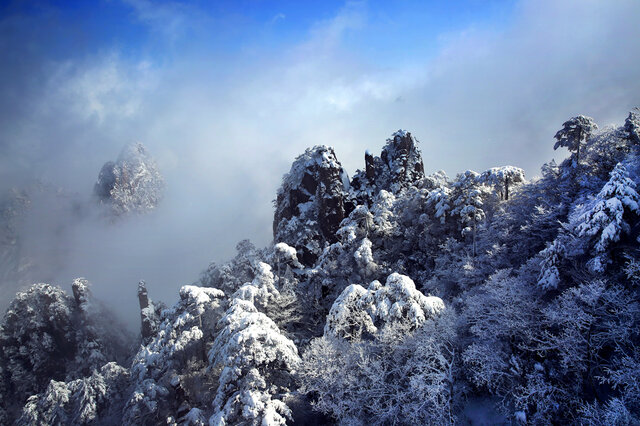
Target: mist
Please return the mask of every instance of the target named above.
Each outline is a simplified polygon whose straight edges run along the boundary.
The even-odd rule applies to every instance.
[[[398,128],[408,129],[419,139],[427,173],[442,169],[452,176],[467,169],[480,170],[509,163],[523,168],[531,178],[547,160],[564,158],[567,153],[553,150],[553,134],[567,118],[579,114],[591,115],[600,126],[621,122],[640,99],[640,2],[631,1],[525,1],[500,3],[501,12],[479,17],[462,17],[446,28],[425,29],[417,38],[416,29],[432,12],[411,3],[350,2],[330,5],[320,19],[292,21],[297,15],[276,4],[263,17],[184,3],[133,1],[100,2],[100,8],[127,22],[123,34],[116,34],[109,20],[93,27],[95,17],[66,11],[51,3],[36,2],[31,9],[13,5],[3,8],[0,24],[0,87],[0,191],[41,181],[70,195],[47,192],[34,200],[20,230],[22,249],[36,264],[32,278],[69,288],[72,278],[83,276],[92,281],[94,294],[135,327],[139,317],[135,293],[138,280],[146,280],[151,298],[173,303],[180,285],[192,283],[211,261],[221,262],[234,255],[236,242],[248,237],[258,248],[271,243],[272,200],[294,157],[316,144],[332,145],[350,175],[363,166],[364,150],[379,153],[387,137]],[[102,164],[117,157],[124,144],[140,140],[156,160],[168,188],[157,210],[110,223],[103,218],[91,192]],[[80,217],[67,207],[69,196],[86,209]],[[4,288],[2,294],[10,294],[18,288]]]

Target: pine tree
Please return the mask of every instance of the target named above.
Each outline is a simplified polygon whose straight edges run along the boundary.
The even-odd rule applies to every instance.
[[[636,191],[636,185],[629,177],[625,166],[619,163],[611,173],[609,180],[598,194],[593,202],[589,204],[584,212],[577,217],[574,222],[575,230],[578,236],[596,237],[597,241],[594,247],[596,256],[591,263],[591,267],[596,271],[603,271],[606,263],[606,251],[612,243],[619,241],[621,234],[630,232],[630,227],[624,216],[626,212],[640,213],[640,197]]]
[[[454,191],[452,195],[454,207],[451,213],[459,216],[464,227],[463,232],[472,231],[472,254],[474,258],[477,254],[476,239],[478,223],[485,219],[485,213],[483,209],[483,189],[479,177],[480,175],[476,172],[469,170],[464,173],[459,175],[454,183]]]
[[[575,167],[578,167],[580,163],[580,151],[585,142],[598,127],[592,118],[580,115],[563,123],[563,128],[556,133],[554,137],[557,141],[554,146],[554,150],[560,147],[565,147],[575,155],[574,163]]]
[[[495,167],[483,172],[480,178],[485,184],[495,186],[497,190],[501,200],[509,200],[510,188],[514,185],[523,183],[525,180],[524,170],[520,168],[512,166],[504,166],[502,167]]]

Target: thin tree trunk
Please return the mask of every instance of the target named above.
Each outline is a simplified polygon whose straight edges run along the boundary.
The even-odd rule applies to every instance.
[[[582,130],[579,130],[578,133],[578,140],[576,158],[576,168],[579,168],[580,162],[580,148],[582,136]]]
[[[472,253],[474,259],[476,256],[476,220],[474,217],[473,224],[473,246]]]

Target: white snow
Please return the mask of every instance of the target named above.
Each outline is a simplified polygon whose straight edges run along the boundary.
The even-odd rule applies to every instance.
[[[408,277],[394,272],[387,279],[385,286],[381,286],[379,282],[375,281],[371,283],[368,290],[357,284],[353,284],[347,287],[334,303],[329,313],[325,327],[325,335],[331,335],[348,339],[359,339],[363,333],[374,333],[378,331],[376,323],[402,322],[414,328],[418,327],[426,320],[440,313],[445,307],[443,302],[439,297],[426,296],[416,289],[413,281]]]

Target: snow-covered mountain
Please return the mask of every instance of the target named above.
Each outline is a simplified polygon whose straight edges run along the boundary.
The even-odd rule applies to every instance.
[[[91,296],[87,280],[74,280],[72,297],[47,284],[37,284],[15,296],[0,327],[0,423],[37,424],[183,424],[187,425],[268,424],[468,424],[482,416],[504,424],[638,424],[640,420],[640,195],[640,112],[634,109],[621,127],[599,128],[584,115],[567,120],[555,136],[557,148],[571,151],[565,162],[544,164],[539,178],[527,181],[521,168],[503,165],[479,172],[468,170],[450,178],[441,170],[428,175],[416,140],[408,131],[395,131],[378,157],[366,151],[364,166],[350,181],[333,148],[320,145],[307,150],[295,160],[276,195],[272,244],[260,250],[248,241],[239,242],[236,256],[224,264],[210,264],[197,283],[181,287],[175,304],[168,308],[154,300],[143,281],[138,287],[142,331],[135,346]],[[144,152],[135,148],[116,163],[104,165],[95,192],[119,214],[152,208],[159,199],[159,176]]]

